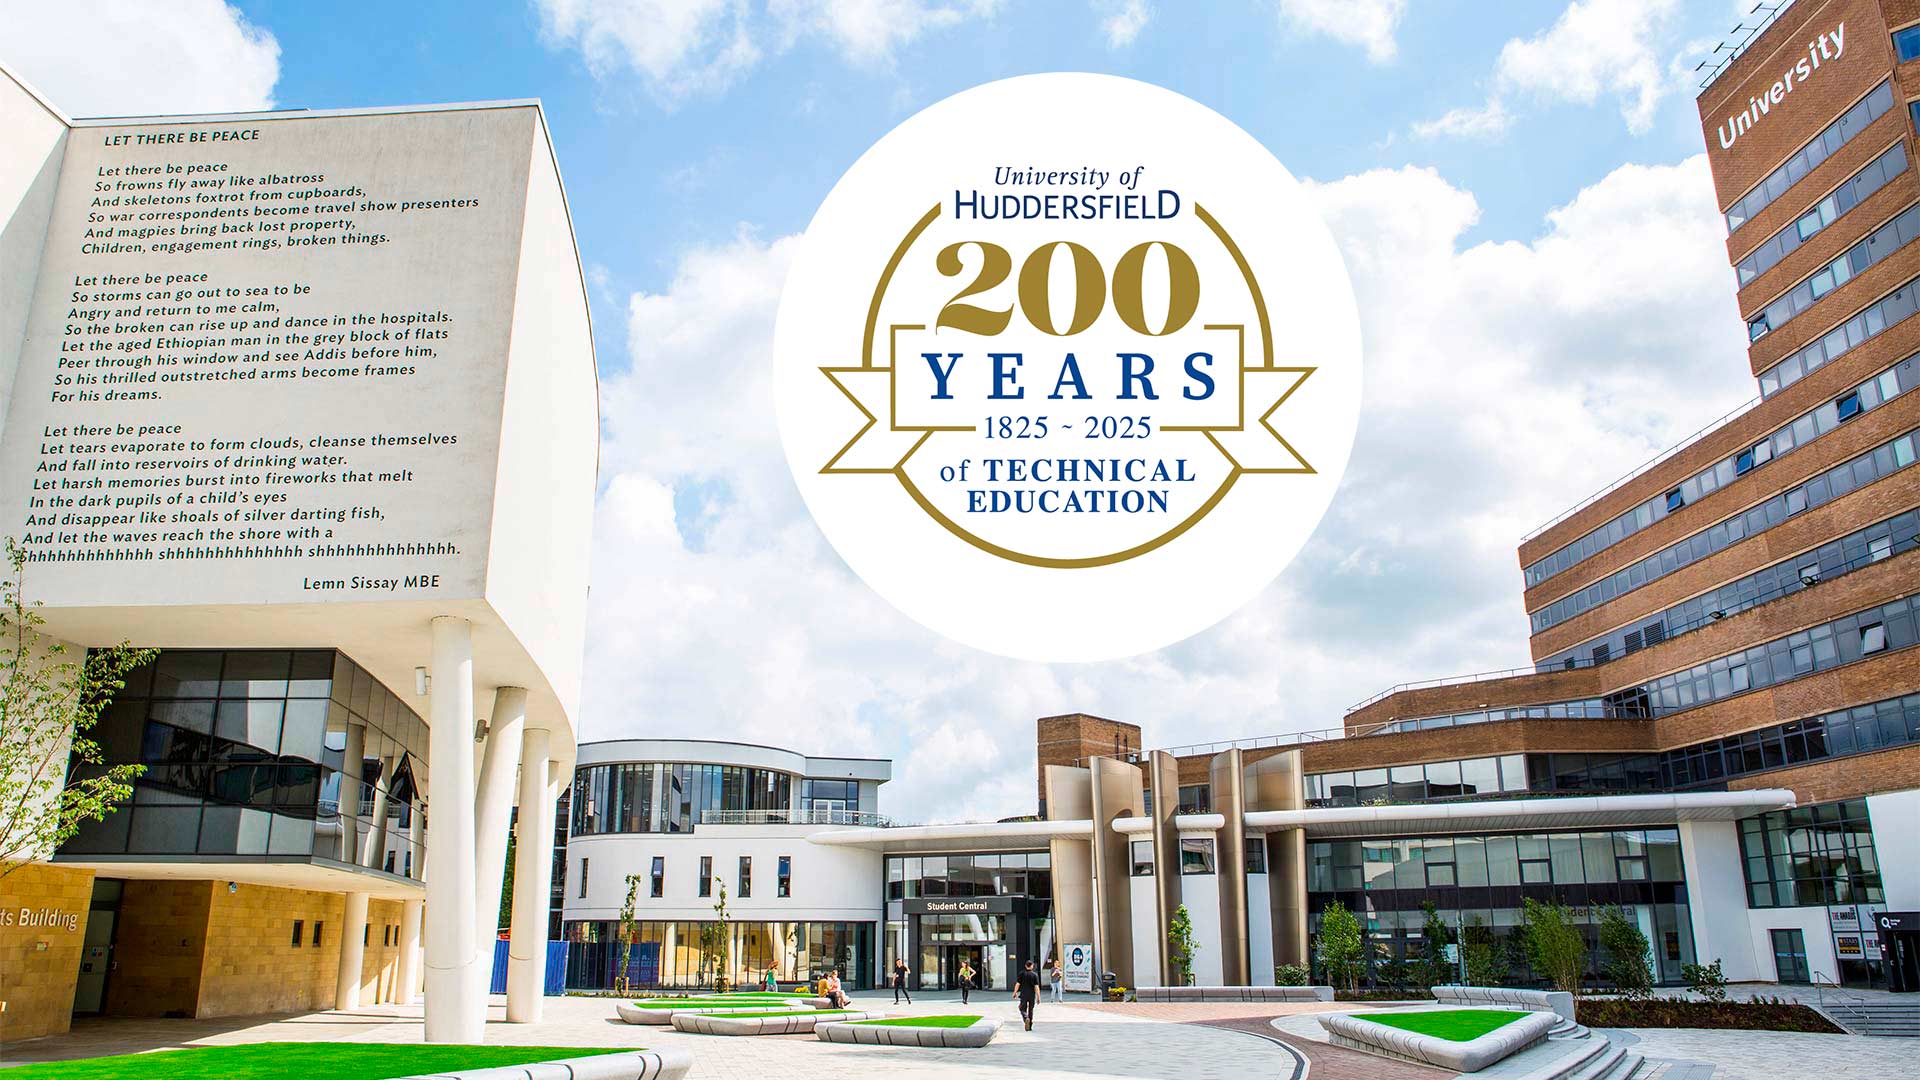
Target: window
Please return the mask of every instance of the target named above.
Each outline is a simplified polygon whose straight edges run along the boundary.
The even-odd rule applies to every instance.
[[[662,898],[664,894],[664,856],[655,856],[651,858],[650,881],[650,898]]]
[[[1835,403],[1837,419],[1843,422],[1851,419],[1860,414],[1863,410],[1860,394],[1857,390],[1848,393],[1837,399]]]
[[[792,860],[790,856],[783,855],[778,857],[776,887],[776,896],[782,898],[791,897]]]
[[[704,898],[711,897],[712,893],[713,869],[713,860],[711,856],[702,856],[699,861],[700,870],[698,888],[698,896]]]
[[[1668,513],[1672,513],[1684,506],[1685,500],[1681,489],[1676,488],[1668,492],[1665,497],[1666,501],[1666,509]]]
[[[1745,818],[1739,822],[1741,847],[1750,908],[1799,907],[1885,903],[1885,898],[1865,799],[1798,807]],[[1829,741],[1834,733],[1830,722]]]
[[[1245,873],[1250,874],[1263,874],[1267,873],[1266,860],[1266,846],[1264,838],[1258,835],[1252,835],[1244,837],[1245,851]]]
[[[1884,536],[1871,539],[1868,545],[1869,561],[1878,561],[1888,558],[1892,550],[1892,538]]]
[[[320,947],[322,944],[323,929],[324,923],[321,921],[317,921],[313,924],[311,940],[311,944],[315,947]]]
[[[1210,784],[1180,786],[1178,793],[1179,802],[1177,813],[1184,814],[1201,814],[1210,812]]]
[[[587,892],[590,860],[583,857],[581,861],[581,871],[578,895],[579,898],[586,898]]]
[[[1904,63],[1920,57],[1920,25],[1906,27],[1893,33],[1892,41],[1898,62]]]
[[[304,920],[293,920],[292,925],[291,945],[295,948],[302,948],[303,942]]]
[[[1770,934],[1775,960],[1777,982],[1784,983],[1805,984],[1810,980],[1803,931],[1799,929],[1771,929]]]
[[[1130,843],[1132,869],[1131,874],[1136,877],[1151,877],[1154,872],[1153,846],[1151,840],[1135,840]]]
[[[370,924],[363,925],[363,946],[370,944]]]
[[[1194,875],[1211,874],[1215,872],[1214,849],[1214,841],[1209,838],[1188,838],[1182,837],[1180,841],[1181,871],[1182,875]]]
[[[752,860],[750,856],[740,856],[738,863],[738,887],[737,896],[742,899],[751,897],[751,872]]]
[[[1861,650],[1862,654],[1869,654],[1885,650],[1887,646],[1886,628],[1884,624],[1878,622],[1863,626],[1859,630]]]
[[[1735,455],[1735,475],[1743,475],[1753,469],[1756,465],[1754,450],[1750,448]]]

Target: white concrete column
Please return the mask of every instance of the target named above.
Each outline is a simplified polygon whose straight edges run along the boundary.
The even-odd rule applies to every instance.
[[[1773,977],[1771,963],[1761,966],[1753,942],[1737,823],[1729,821],[1680,821],[1678,826],[1696,963],[1707,964],[1719,959],[1728,982],[1768,981]]]
[[[345,895],[344,915],[338,967],[334,1008],[338,1010],[354,1010],[360,1007],[365,938],[367,933],[369,898],[366,892],[350,892]]]
[[[508,832],[513,804],[516,769],[520,763],[528,692],[516,686],[496,689],[475,804],[477,885],[475,917],[478,978],[481,1007],[485,1008],[498,930]]]
[[[519,813],[515,834],[515,877],[510,934],[506,1019],[515,1023],[539,1022],[543,1016],[552,862],[558,787],[551,782],[550,742],[548,730],[536,728],[524,732],[519,790]]]
[[[426,882],[426,902],[435,917],[425,923],[425,1042],[479,1044],[484,1033],[484,1003],[473,967],[476,954],[473,915],[476,901],[473,748],[473,668],[470,624],[463,618],[444,616],[432,619],[429,771],[431,782],[427,844],[432,871]]]
[[[423,901],[411,899],[403,902],[399,934],[400,938],[397,975],[395,981],[395,1003],[410,1004],[417,1000],[421,975],[420,941]]]

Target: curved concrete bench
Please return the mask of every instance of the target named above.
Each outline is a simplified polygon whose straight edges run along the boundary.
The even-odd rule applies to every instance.
[[[1470,986],[1446,984],[1430,988],[1436,1001],[1442,1005],[1472,1007],[1514,1007],[1532,1010],[1551,1010],[1571,1024],[1575,1019],[1574,999],[1572,993],[1515,988]]]
[[[911,1046],[938,1048],[977,1048],[986,1046],[993,1038],[1000,1026],[998,1021],[984,1018],[965,1028],[948,1028],[866,1024],[847,1022],[819,1022],[814,1029],[817,1038],[827,1042],[872,1045]]]
[[[1334,1001],[1334,992],[1332,986],[1180,986],[1141,988],[1135,991],[1135,1000],[1139,1002],[1275,1002]]]
[[[615,1005],[620,1020],[630,1024],[655,1025],[663,1026],[671,1024],[673,1016],[685,1013],[702,1014],[718,1014],[783,1010],[788,1009],[799,1012],[812,1011],[810,1007],[800,1004],[791,1005],[762,1003],[744,1003],[736,1005],[692,1005],[682,1008],[639,1008],[630,1003],[620,1002]]]
[[[845,1022],[886,1017],[887,1013],[856,1011],[824,1013],[796,1010],[787,1015],[766,1017],[750,1017],[682,1012],[673,1013],[672,1026],[678,1031],[696,1034],[730,1036],[806,1034],[813,1031],[820,1022]]]
[[[1386,1015],[1433,1010],[1411,1010],[1374,1010],[1367,1014],[1332,1013],[1320,1015],[1317,1019],[1335,1045],[1388,1057],[1436,1066],[1460,1073],[1474,1072],[1544,1041],[1559,1021],[1552,1012],[1531,1012],[1473,1040],[1462,1042],[1443,1039],[1364,1019],[1364,1015]]]
[[[686,1075],[692,1064],[692,1055],[686,1049],[665,1049],[654,1051],[637,1051],[444,1073],[422,1074],[401,1080],[679,1080]]]

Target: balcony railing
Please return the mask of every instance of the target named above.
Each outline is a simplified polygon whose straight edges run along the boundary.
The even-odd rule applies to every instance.
[[[1715,47],[1714,52],[1696,66],[1695,72],[1704,74],[1698,85],[1702,93],[1742,55],[1750,44],[1762,34],[1794,0],[1762,0],[1753,5],[1746,17],[1728,32],[1727,36]]]
[[[700,820],[702,824],[715,825],[845,825],[869,827],[893,827],[892,820],[878,813],[845,809],[811,808],[810,809],[708,810],[701,813]]]

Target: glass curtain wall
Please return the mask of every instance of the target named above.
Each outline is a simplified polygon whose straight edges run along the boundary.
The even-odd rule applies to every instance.
[[[716,969],[724,966],[732,983],[743,986],[758,984],[770,966],[781,983],[811,982],[836,969],[852,989],[872,987],[874,924],[858,922],[634,921],[630,948],[624,953],[628,977],[635,988],[692,989],[712,986]],[[618,922],[609,920],[567,922],[565,939],[569,941],[566,982],[569,989],[611,989],[623,958]],[[725,961],[720,960],[719,941],[725,941]],[[715,927],[722,928],[718,940],[711,935]]]
[[[572,830],[575,835],[614,833],[676,833],[689,831],[710,811],[783,811],[791,809],[794,777],[784,772],[735,766],[670,763],[625,763],[582,767],[576,771],[572,809]]]
[[[1652,948],[1656,978],[1663,983],[1679,982],[1681,966],[1695,960],[1678,833],[1674,827],[1601,831],[1447,836],[1310,842],[1308,846],[1309,931],[1316,955],[1320,913],[1336,899],[1359,917],[1367,938],[1366,983],[1403,983],[1406,964],[1421,953],[1425,902],[1433,902],[1455,938],[1488,945],[1487,962],[1501,969],[1496,977],[1505,985],[1543,984],[1526,966],[1520,939],[1523,899],[1561,902],[1574,910],[1589,939],[1589,979],[1602,979],[1594,926],[1599,908],[1617,904],[1639,923]]]

